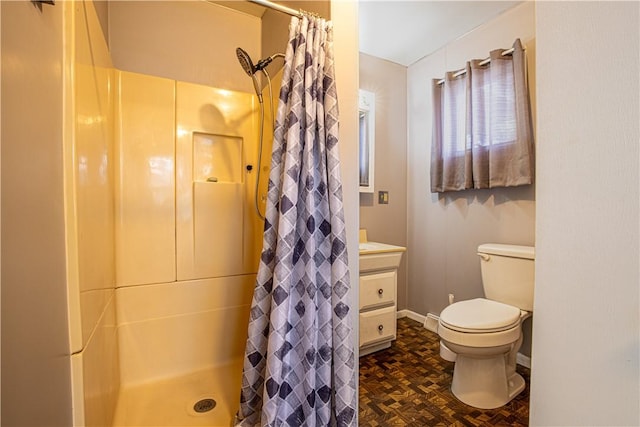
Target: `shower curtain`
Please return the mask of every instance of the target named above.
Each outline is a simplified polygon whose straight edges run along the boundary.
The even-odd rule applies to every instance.
[[[357,409],[355,381],[356,366],[349,301],[349,277],[338,153],[338,114],[333,60],[331,23],[319,18],[295,18],[291,19],[274,139],[262,253],[251,310],[244,364],[239,426],[355,426]]]

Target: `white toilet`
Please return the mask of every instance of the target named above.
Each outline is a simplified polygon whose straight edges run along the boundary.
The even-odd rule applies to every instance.
[[[483,244],[478,247],[485,298],[481,298],[453,303],[444,309],[439,317],[438,332],[441,339],[441,356],[455,363],[451,389],[454,395],[465,404],[482,409],[492,409],[505,405],[524,389],[524,380],[516,371],[516,355],[522,343],[522,322],[531,315],[533,307],[534,273],[534,247],[497,244]]]

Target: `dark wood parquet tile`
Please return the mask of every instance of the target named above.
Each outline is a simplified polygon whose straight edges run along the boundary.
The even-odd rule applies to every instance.
[[[467,406],[454,397],[450,389],[454,364],[443,360],[439,354],[439,338],[436,334],[425,329],[422,324],[407,318],[398,319],[397,339],[390,348],[360,358],[359,381],[359,425],[363,427],[379,427],[412,426],[418,427],[445,426],[527,426],[529,414],[529,370],[518,365],[518,372],[525,378],[526,388],[521,394],[502,408],[491,410],[483,410]]]

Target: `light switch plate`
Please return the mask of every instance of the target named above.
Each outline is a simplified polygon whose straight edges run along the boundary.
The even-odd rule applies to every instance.
[[[381,204],[389,204],[389,196],[388,191],[379,191],[378,194],[378,203]]]

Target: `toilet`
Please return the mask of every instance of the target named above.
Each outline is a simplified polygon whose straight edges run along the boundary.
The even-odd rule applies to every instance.
[[[532,315],[534,282],[534,247],[499,244],[483,244],[478,247],[485,298],[478,298],[454,303],[445,308],[440,315],[438,326],[442,357],[455,363],[451,390],[458,399],[467,405],[483,409],[491,409],[503,406],[520,393],[525,387],[524,379],[516,372],[516,356],[522,343],[522,322]]]

